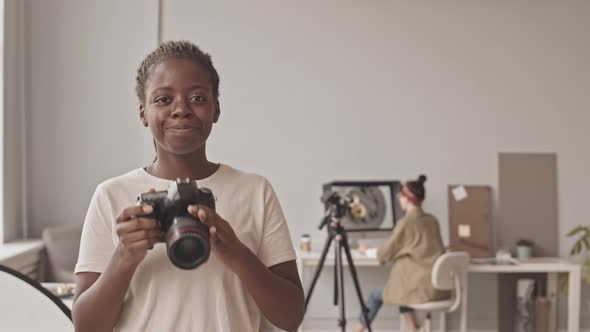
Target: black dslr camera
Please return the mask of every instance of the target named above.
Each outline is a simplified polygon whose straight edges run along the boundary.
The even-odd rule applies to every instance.
[[[161,241],[166,243],[167,253],[172,263],[176,266],[183,269],[194,269],[208,260],[210,252],[209,229],[187,211],[188,205],[200,204],[215,210],[215,199],[211,191],[206,188],[198,188],[197,183],[188,179],[183,180],[179,179],[170,183],[167,191],[149,192],[139,195],[138,204],[150,204],[153,208],[153,212],[145,217],[153,218],[159,221],[161,230],[163,235]]]

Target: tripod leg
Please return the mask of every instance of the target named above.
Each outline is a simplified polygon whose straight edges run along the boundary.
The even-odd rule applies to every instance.
[[[336,245],[337,249],[336,254],[336,271],[338,283],[339,292],[340,318],[338,324],[341,328],[341,332],[345,332],[346,321],[345,310],[345,306],[344,285],[343,278],[342,255],[342,239],[340,235],[336,235],[336,239],[337,243]]]
[[[349,268],[354,284],[357,294],[361,308],[362,313],[366,323],[368,331],[372,332],[371,326],[371,322],[369,320],[367,315],[368,309],[365,304],[362,294],[360,286],[357,275],[357,272],[350,252],[350,248],[348,244],[348,240],[345,234],[342,234],[341,246],[343,246],[346,257],[348,262]]]
[[[334,235],[333,233],[329,232],[321,254],[319,262],[314,273],[313,279],[308,290],[306,299],[305,300],[304,313],[305,313],[313,291],[319,276],[324,264],[327,254],[332,242]]]
[[[339,286],[338,271],[339,273],[338,266],[338,259],[340,248],[338,244],[336,244],[334,248],[335,249],[334,254],[335,263],[334,270],[334,284],[333,282],[334,287],[333,292],[334,290],[333,302],[333,306],[337,306],[339,302]]]

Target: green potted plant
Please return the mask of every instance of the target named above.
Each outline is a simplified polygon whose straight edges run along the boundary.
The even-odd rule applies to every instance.
[[[532,257],[533,253],[534,242],[531,240],[522,238],[517,241],[517,258],[524,259],[526,259]]]
[[[577,237],[577,239],[572,246],[570,253],[571,256],[576,256],[583,253],[583,271],[582,275],[583,279],[586,283],[590,284],[590,225],[584,226],[578,226],[572,230],[566,235],[569,237]]]
[[[576,239],[570,250],[570,256],[575,256],[583,254],[582,271],[582,278],[586,283],[590,285],[590,225],[581,225],[576,227],[567,234],[568,237],[575,237]],[[569,287],[567,275],[561,275],[560,279],[562,291],[565,293],[567,292]],[[590,308],[590,302],[589,305]]]

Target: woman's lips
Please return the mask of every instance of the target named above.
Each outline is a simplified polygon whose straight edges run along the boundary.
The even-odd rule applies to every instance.
[[[176,127],[171,127],[167,129],[168,132],[179,135],[191,135],[197,132],[198,130],[197,128],[191,127],[182,127],[184,128]]]

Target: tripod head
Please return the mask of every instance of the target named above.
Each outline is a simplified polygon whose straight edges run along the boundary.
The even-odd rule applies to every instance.
[[[351,199],[337,192],[333,191],[327,191],[321,198],[322,204],[323,202],[326,208],[324,217],[321,222],[319,226],[320,231],[327,223],[334,222],[339,223],[340,219],[345,216],[350,207]]]

